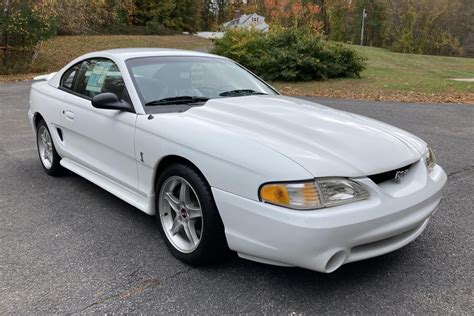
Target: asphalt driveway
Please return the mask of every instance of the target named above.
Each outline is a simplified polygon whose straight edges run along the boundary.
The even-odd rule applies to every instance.
[[[449,175],[449,184],[439,210],[424,233],[416,241],[404,248],[388,255],[344,266],[332,274],[323,274],[302,269],[274,267],[234,258],[220,265],[207,268],[191,268],[173,258],[159,235],[155,220],[80,177],[72,174],[53,179],[43,172],[36,153],[34,138],[27,119],[29,82],[15,84],[0,85],[0,314],[100,312],[186,313],[203,314],[253,313],[417,313],[472,313],[474,306],[473,286],[474,282],[474,219],[473,215],[474,193],[474,106],[384,103],[335,100],[316,100],[324,104],[379,119],[419,135],[434,147],[439,161]]]

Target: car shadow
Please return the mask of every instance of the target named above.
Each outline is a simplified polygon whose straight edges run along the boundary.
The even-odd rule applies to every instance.
[[[296,282],[301,285],[318,285],[318,287],[325,288],[329,284],[333,287],[338,285],[345,286],[350,283],[371,279],[385,274],[401,263],[402,254],[408,249],[404,248],[382,256],[355,262],[349,263],[342,266],[332,273],[324,273],[296,267],[284,267],[264,264],[247,260],[240,258],[234,253],[225,261],[209,267],[196,267],[199,271],[207,272],[211,269],[228,270],[239,270],[244,272],[249,278],[256,274],[262,276],[277,276],[281,282]]]

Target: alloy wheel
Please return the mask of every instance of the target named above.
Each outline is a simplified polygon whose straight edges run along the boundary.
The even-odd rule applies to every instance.
[[[40,157],[42,163],[46,169],[50,169],[53,164],[53,146],[51,136],[47,128],[43,125],[39,127],[37,134],[37,139],[38,149]]]
[[[188,181],[181,177],[177,176],[171,176],[162,185],[159,195],[159,213],[160,221],[167,238],[178,251],[185,253],[189,253],[194,251],[198,247],[201,240],[203,229],[202,211],[200,202],[195,190]]]

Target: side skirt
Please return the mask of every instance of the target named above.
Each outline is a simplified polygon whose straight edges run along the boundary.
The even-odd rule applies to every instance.
[[[98,173],[68,158],[64,158],[59,162],[63,167],[79,175],[100,187],[147,214],[150,215],[155,215],[154,204],[154,196],[142,196]]]

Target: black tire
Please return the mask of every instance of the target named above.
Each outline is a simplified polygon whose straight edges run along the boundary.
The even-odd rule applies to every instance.
[[[164,170],[159,177],[156,184],[156,197],[155,201],[156,217],[160,232],[168,248],[175,257],[185,263],[192,265],[204,265],[219,262],[226,258],[229,250],[225,236],[224,226],[216,205],[209,185],[201,173],[191,166],[179,163],[171,165]],[[160,218],[159,205],[160,192],[163,185],[169,177],[175,177],[177,176],[183,178],[192,186],[200,202],[202,214],[202,228],[200,241],[197,247],[194,251],[186,253],[181,251],[175,247],[169,239],[165,232]]]
[[[38,155],[42,166],[44,170],[48,175],[53,176],[60,176],[63,172],[63,168],[60,164],[61,157],[60,157],[55,148],[53,138],[52,140],[51,134],[45,121],[42,118],[38,123],[36,127],[36,139]],[[40,146],[40,132],[45,128],[51,140],[52,152],[52,161],[51,165],[45,165],[41,156]]]

